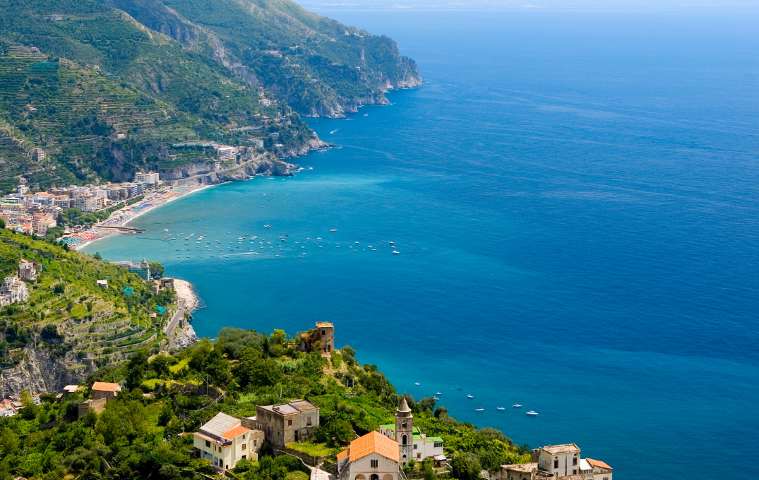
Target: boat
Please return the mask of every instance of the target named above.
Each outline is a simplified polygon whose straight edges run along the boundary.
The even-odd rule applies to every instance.
[[[437,392],[436,395],[439,396],[443,394],[441,392]]]
[[[457,386],[456,389],[460,391],[461,390],[463,389]]]
[[[334,229],[331,229],[330,232],[335,232],[338,230]]]
[[[400,252],[393,250],[392,254],[396,254],[396,255],[400,253]]]
[[[415,385],[418,386],[421,384],[418,382],[416,382]]]
[[[531,410],[531,411],[526,412],[526,415],[535,416],[539,415],[538,414],[537,412]]]
[[[438,401],[440,400],[441,399],[436,396],[434,396],[433,399],[437,401]]]
[[[505,408],[503,407],[497,407],[497,410],[505,410]]]
[[[478,408],[474,410],[477,410],[475,411],[481,412],[479,411],[484,411],[484,408]]]
[[[520,408],[523,406],[520,404],[513,404],[515,405],[511,405],[515,408]]]
[[[471,398],[469,399],[473,398],[473,395],[469,394],[468,393],[467,398]]]

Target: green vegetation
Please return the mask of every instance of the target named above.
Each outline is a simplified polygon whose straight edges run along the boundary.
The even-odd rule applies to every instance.
[[[139,2],[120,0],[0,0],[0,153],[6,164],[0,176],[0,192],[10,191],[18,175],[26,176],[31,185],[49,186],[131,180],[135,170],[173,168],[208,156],[206,151],[180,151],[175,157],[156,154],[155,143],[168,144],[200,140],[245,146],[263,137],[266,152],[300,150],[313,136],[313,132],[290,107],[305,115],[340,115],[344,107],[354,110],[356,105],[384,101],[383,92],[387,85],[400,85],[417,74],[414,62],[398,54],[397,46],[388,37],[377,37],[310,13],[289,0],[256,2],[223,0],[146,0]],[[266,96],[279,101],[267,108],[258,104],[257,84],[266,85]],[[31,148],[45,148],[45,161],[31,160]],[[52,14],[63,14],[63,19],[53,20]],[[173,39],[157,31],[172,33]]]
[[[252,331],[224,328],[214,343],[205,338],[185,350],[153,355],[148,347],[139,348],[129,361],[104,367],[91,375],[86,384],[96,380],[122,382],[129,387],[100,414],[91,413],[77,421],[75,416],[76,404],[81,398],[76,396],[59,404],[51,403],[52,396],[41,406],[36,406],[26,397],[26,407],[15,417],[0,419],[0,480],[21,475],[28,478],[119,478],[200,479],[200,473],[210,475],[209,462],[192,457],[192,436],[177,436],[182,432],[194,431],[220,411],[240,417],[255,414],[256,405],[276,403],[294,398],[306,398],[320,406],[320,424],[311,440],[287,445],[291,449],[323,459],[327,468],[335,463],[335,455],[358,436],[391,421],[401,397],[374,365],[361,365],[354,361],[337,372],[329,368],[329,358],[316,352],[308,354],[296,351],[294,339],[283,338],[280,330],[269,336]],[[426,434],[443,437],[447,454],[451,457],[454,478],[469,479],[479,478],[480,467],[495,470],[500,464],[529,462],[529,449],[517,447],[499,431],[487,428],[481,430],[441,414],[434,415],[428,402],[416,402],[406,395],[414,414],[414,421]],[[283,479],[303,480],[308,469],[297,459],[287,456],[269,457],[265,448],[258,462],[241,461],[232,474],[243,480]],[[434,479],[439,473],[427,462],[409,464],[405,469],[408,477]],[[281,345],[281,353],[272,353],[271,344]],[[46,429],[42,426],[55,419],[60,423]],[[343,382],[350,377],[352,388],[347,388]]]
[[[4,229],[0,231],[0,278],[16,273],[21,258],[42,264],[42,271],[35,282],[26,282],[30,294],[29,301],[3,307],[0,311],[0,368],[7,368],[15,365],[22,359],[12,351],[32,345],[52,351],[55,356],[72,366],[88,360],[99,365],[117,363],[127,357],[140,346],[155,346],[161,338],[160,324],[164,318],[149,318],[157,306],[170,307],[174,301],[174,292],[164,290],[155,296],[137,275],[131,274],[124,268],[105,263],[98,259],[63,247],[51,240],[34,237]],[[109,288],[100,288],[95,281],[107,279]],[[123,294],[126,287],[133,289],[130,295]]]

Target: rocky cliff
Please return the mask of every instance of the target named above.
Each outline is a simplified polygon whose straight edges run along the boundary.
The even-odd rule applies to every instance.
[[[84,365],[79,363],[75,352],[68,352],[63,357],[44,347],[25,347],[23,351],[23,358],[19,364],[12,368],[0,371],[0,398],[15,397],[19,395],[23,389],[28,389],[32,394],[48,392],[60,392],[65,385],[78,383],[85,379],[89,373],[95,370],[94,365]]]

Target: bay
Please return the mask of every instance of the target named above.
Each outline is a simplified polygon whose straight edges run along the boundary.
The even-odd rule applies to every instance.
[[[211,337],[223,326],[296,332],[324,320],[336,324],[336,345],[351,344],[362,362],[376,363],[397,388],[419,398],[442,392],[441,401],[458,419],[499,428],[520,444],[538,445],[577,442],[586,457],[604,460],[626,479],[693,477],[704,471],[703,448],[729,465],[739,465],[759,424],[754,404],[759,396],[757,202],[759,110],[759,42],[756,12],[682,11],[514,11],[494,12],[318,12],[397,40],[403,53],[417,60],[426,83],[419,89],[390,93],[391,107],[364,107],[346,120],[310,119],[309,124],[336,148],[297,159],[305,169],[291,178],[263,178],[206,189],[141,216],[131,224],[146,229],[145,235],[110,237],[87,248],[111,260],[149,258],[165,265],[168,273],[193,283],[204,303],[193,323],[198,335]],[[163,229],[206,239],[169,244]],[[541,414],[533,419],[509,405],[517,402]],[[237,242],[246,233],[258,239]]]

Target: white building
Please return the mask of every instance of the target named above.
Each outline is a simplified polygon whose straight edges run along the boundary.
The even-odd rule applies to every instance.
[[[216,155],[222,160],[234,159],[238,152],[237,148],[230,146],[220,145],[215,147]]]
[[[238,461],[245,459],[253,461],[257,461],[264,438],[264,434],[261,430],[250,429],[242,425],[240,419],[223,413],[218,413],[215,417],[201,427],[199,432],[194,433],[194,447],[198,450],[200,458],[204,458],[210,460],[215,468],[222,471],[234,468]]]
[[[538,470],[536,474],[547,473],[560,477],[575,477],[585,480],[612,480],[612,468],[602,461],[590,459],[582,459],[580,448],[575,444],[564,444],[560,445],[549,445],[532,451],[532,461],[536,463]],[[517,475],[514,480],[522,480]]]
[[[399,449],[397,442],[378,432],[374,431],[357,439],[352,441],[348,449],[337,454],[337,468],[339,480],[401,480]]]
[[[271,100],[264,98],[260,98],[262,99],[259,99],[258,103],[263,106],[266,107],[270,106],[272,102],[271,101]]]
[[[146,173],[142,172],[137,172],[135,175],[135,183],[143,183],[147,185],[159,185],[159,174],[151,171]]]
[[[0,289],[0,302],[4,305],[19,302],[27,301],[29,297],[29,293],[26,284],[17,277],[6,277]]]
[[[74,199],[72,203],[74,208],[78,208],[83,212],[88,213],[96,211],[98,208],[98,197],[93,196],[89,194],[84,194],[86,195],[81,195]]]

